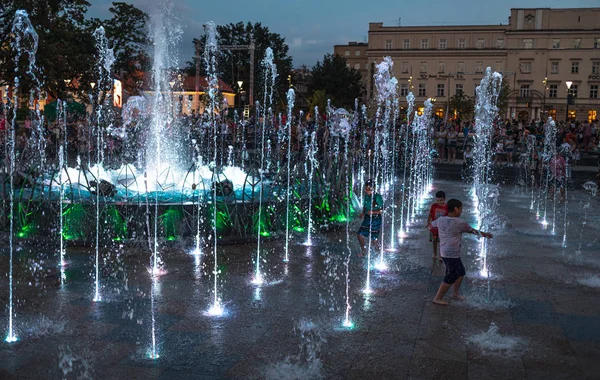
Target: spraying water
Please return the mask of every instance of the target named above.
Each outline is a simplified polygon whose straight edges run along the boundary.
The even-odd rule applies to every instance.
[[[216,73],[217,65],[216,57],[218,49],[217,42],[217,32],[215,23],[211,21],[205,24],[206,36],[206,41],[204,55],[204,59],[206,70],[208,74],[208,92],[210,101],[208,111],[213,136],[213,163],[214,167],[213,172],[213,221],[212,225],[213,233],[213,250],[214,262],[213,273],[214,281],[213,296],[214,294],[213,304],[209,310],[209,315],[221,315],[223,311],[218,293],[218,267],[217,244],[218,240],[217,223],[217,188],[216,184],[217,140],[217,124],[215,112],[217,103],[217,99],[218,79]]]
[[[498,205],[499,188],[491,183],[492,169],[492,158],[493,154],[492,141],[494,134],[494,122],[498,114],[497,102],[502,82],[502,75],[496,72],[492,73],[491,68],[487,67],[485,75],[476,91],[475,124],[476,135],[474,153],[474,178],[472,191],[478,214],[478,228],[487,231],[492,227]],[[487,262],[487,239],[481,239],[479,254],[483,264],[481,274],[486,277],[490,277]]]
[[[265,134],[267,126],[267,120],[271,120],[271,108],[273,97],[273,90],[275,85],[275,81],[277,77],[277,69],[274,60],[273,52],[271,48],[266,48],[265,57],[262,63],[265,69],[265,82],[264,89],[263,112],[263,121],[261,131],[261,159],[259,173],[260,179],[259,202],[257,225],[257,245],[255,269],[255,273],[253,281],[254,285],[261,285],[263,281],[260,269],[260,258],[261,254],[260,250],[262,230],[262,208],[264,181],[265,163]],[[272,146],[269,142],[268,147]]]
[[[13,89],[12,112],[12,119],[7,143],[10,153],[9,173],[10,179],[9,195],[10,199],[9,226],[9,293],[8,328],[6,342],[11,343],[18,340],[13,329],[13,323],[14,313],[13,309],[14,303],[13,271],[14,247],[13,243],[14,235],[14,193],[15,185],[14,180],[16,168],[16,156],[15,152],[16,136],[16,123],[18,103],[19,83],[20,85],[19,72],[19,63],[22,55],[27,54],[29,66],[26,74],[34,76],[33,71],[35,67],[35,56],[38,46],[38,36],[30,22],[28,14],[25,10],[18,10],[15,15],[12,28],[12,34],[14,38],[10,45],[15,53],[15,77]]]
[[[313,181],[315,170],[318,165],[316,157],[317,149],[317,134],[314,130],[310,135],[310,141],[308,145],[308,162],[310,165],[308,189],[309,193],[308,202],[308,219],[307,238],[304,244],[307,246],[312,246],[312,231],[313,227],[312,214],[312,203]],[[318,107],[315,107],[315,129],[318,124]]]
[[[290,171],[291,157],[292,131],[292,111],[294,106],[295,94],[293,89],[289,89],[287,96],[288,104],[288,112],[286,122],[286,127],[288,132],[287,145],[287,176],[286,199],[286,230],[285,253],[284,262],[289,262],[289,238],[290,234],[289,229],[290,200],[290,179],[291,175]]]
[[[67,159],[67,104],[59,99],[57,101],[58,119],[62,125],[63,135],[63,139],[58,151],[59,159],[59,179],[60,183],[59,192],[59,239],[60,243],[59,250],[59,263],[61,282],[64,285],[66,278],[65,269],[66,261],[65,263],[64,232],[64,215],[65,179]]]
[[[100,207],[101,185],[100,173],[103,163],[103,158],[104,146],[102,125],[106,122],[104,108],[105,104],[99,103],[96,109],[96,151],[97,155],[96,160],[96,184],[95,188],[96,196],[95,208],[96,214],[95,253],[95,257],[94,302],[101,301],[100,288],[99,268],[100,244]],[[99,27],[94,32],[94,36],[98,53],[97,74],[98,72],[98,89],[102,91],[112,88],[112,78],[111,73],[113,64],[115,59],[113,50],[109,48],[108,41],[103,27]],[[108,102],[107,98],[104,102]]]
[[[404,210],[407,196],[406,192],[407,188],[406,179],[407,165],[409,161],[409,156],[410,152],[409,150],[410,142],[409,144],[410,124],[410,115],[412,115],[414,107],[414,96],[411,91],[406,97],[408,106],[407,109],[407,117],[406,124],[404,130],[404,137],[403,174],[402,184],[400,222],[399,234],[399,238],[402,240],[406,234],[405,230],[408,219],[408,214],[405,216]]]

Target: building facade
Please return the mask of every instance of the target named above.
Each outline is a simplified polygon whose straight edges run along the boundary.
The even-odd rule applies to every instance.
[[[583,8],[561,9],[540,8],[536,9],[511,9],[508,25],[440,26],[385,26],[381,23],[369,23],[368,46],[359,46],[354,43],[334,46],[334,52],[346,57],[350,67],[360,68],[365,80],[368,98],[372,98],[374,89],[373,76],[375,65],[388,55],[394,60],[393,74],[398,79],[400,96],[405,96],[411,90],[416,98],[416,106],[420,108],[427,98],[435,99],[435,111],[438,116],[445,117],[448,110],[445,106],[449,98],[460,91],[472,97],[487,67],[499,72],[508,80],[511,89],[506,117],[528,120],[553,116],[561,121],[567,118],[583,120],[597,120],[600,112],[600,8]],[[568,93],[573,101],[567,106]]]

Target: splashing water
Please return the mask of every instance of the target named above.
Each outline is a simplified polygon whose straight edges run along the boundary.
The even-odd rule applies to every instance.
[[[319,357],[322,347],[326,340],[322,335],[321,330],[311,320],[302,319],[294,329],[300,338],[299,351],[297,355],[288,357],[282,362],[267,367],[264,374],[266,379],[324,379],[324,374],[322,373],[323,365]]]
[[[521,338],[509,336],[503,336],[499,334],[499,329],[493,321],[488,330],[484,332],[470,336],[467,340],[468,342],[473,344],[482,350],[483,353],[496,353],[506,355],[514,354],[518,350],[522,349],[524,343]]]

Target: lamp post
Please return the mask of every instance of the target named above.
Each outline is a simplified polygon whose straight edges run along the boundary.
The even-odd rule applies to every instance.
[[[570,89],[572,85],[573,82],[571,81],[566,81],[567,90],[567,94],[566,113],[566,120],[568,123],[569,119],[569,111]]]
[[[547,81],[547,77],[545,77],[543,81],[543,101],[542,114],[542,118],[543,120],[546,119],[546,114],[545,116],[546,110],[546,103],[545,105],[546,99]]]
[[[241,108],[242,106],[241,96],[242,90],[243,82],[244,81],[241,80],[237,81],[238,89],[238,103]]]

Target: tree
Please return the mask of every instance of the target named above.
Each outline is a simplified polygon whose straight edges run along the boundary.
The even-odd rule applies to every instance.
[[[13,0],[0,2],[0,85],[14,85],[16,65],[14,61],[15,53],[11,45],[13,38],[11,31],[16,11],[20,9],[27,11],[32,24],[39,37],[36,59],[36,70],[35,75],[47,93],[56,98],[66,96],[67,87],[72,79],[79,78],[82,74],[89,73],[93,65],[94,53],[94,45],[93,38],[88,31],[85,16],[89,3],[85,0]],[[19,88],[22,94],[27,94],[39,85],[33,81],[31,76],[22,76],[20,80]],[[24,54],[18,65],[18,71],[22,73],[26,72],[27,58]],[[78,91],[81,98],[85,98],[84,87],[80,85],[78,89],[69,88],[70,93]]]
[[[497,100],[497,104],[500,116],[505,117],[508,107],[511,90],[509,78],[504,76],[501,85],[501,89]]]
[[[148,70],[150,62],[146,49],[149,44],[149,40],[147,32],[147,24],[149,17],[146,13],[137,8],[133,5],[121,2],[113,2],[109,10],[112,14],[112,18],[102,21],[93,18],[90,22],[90,28],[92,31],[99,26],[104,26],[107,38],[115,54],[115,62],[113,66],[113,72],[121,77],[123,83],[124,89],[130,93],[136,93],[140,84],[143,79],[144,72]]]
[[[339,55],[326,54],[322,62],[319,61],[312,69],[312,76],[309,85],[309,90],[313,93],[320,90],[324,91],[327,96],[331,99],[332,104],[338,107],[350,108],[354,107],[355,99],[362,97],[365,91],[360,72],[347,66],[346,59]]]
[[[457,93],[449,98],[449,105],[448,103],[449,112],[453,112],[456,111],[458,116],[463,120],[471,118],[474,112],[475,104],[475,98],[466,95],[461,91],[457,91]]]
[[[292,59],[288,54],[288,46],[279,34],[270,32],[268,28],[259,23],[247,23],[240,22],[217,26],[219,45],[250,45],[252,37],[254,39],[255,49],[254,78],[255,100],[263,101],[261,95],[264,90],[264,69],[261,64],[265,56],[265,51],[269,46],[273,51],[278,74],[274,96],[274,103],[279,103],[282,109],[284,107],[288,85],[287,78],[292,68]],[[247,89],[250,77],[249,73],[250,67],[250,52],[246,50],[230,50],[222,49],[217,61],[218,71],[217,76],[225,82],[232,85],[241,80],[246,84],[242,85]],[[186,69],[188,73],[195,75],[196,57],[193,56]],[[204,36],[198,39],[194,39],[194,44],[199,44],[202,55],[205,38]],[[202,75],[206,75],[203,60],[200,66]]]

